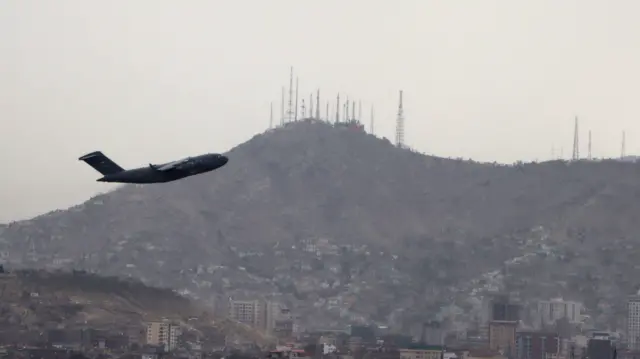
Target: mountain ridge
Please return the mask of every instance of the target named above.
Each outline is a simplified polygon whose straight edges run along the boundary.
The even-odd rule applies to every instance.
[[[77,206],[6,226],[0,233],[0,252],[10,253],[3,259],[17,266],[83,263],[87,267],[110,274],[132,275],[152,284],[183,290],[197,297],[222,296],[238,292],[277,297],[311,316],[313,311],[304,302],[310,298],[324,310],[329,310],[321,287],[328,286],[343,299],[355,295],[350,287],[381,277],[407,296],[403,309],[415,305],[417,311],[441,307],[453,293],[448,287],[460,285],[530,250],[535,251],[536,241],[553,241],[554,264],[566,266],[560,257],[572,252],[594,259],[611,238],[634,245],[640,225],[638,211],[640,165],[612,160],[530,163],[509,166],[427,156],[393,146],[388,140],[319,122],[302,121],[260,134],[226,152],[230,162],[220,170],[167,184],[138,187],[128,185],[95,197]],[[361,317],[390,320],[391,304],[363,302],[344,306],[350,314],[345,318],[341,312],[332,317],[334,321],[352,321]],[[439,294],[416,306],[416,302],[435,285]],[[554,285],[552,291],[581,296],[581,288],[567,289]],[[618,283],[616,289],[621,294],[633,284]],[[390,296],[375,288],[377,298]],[[621,270],[622,264],[612,264],[611,271]],[[468,269],[455,265],[469,262]],[[510,286],[508,277],[501,285]]]

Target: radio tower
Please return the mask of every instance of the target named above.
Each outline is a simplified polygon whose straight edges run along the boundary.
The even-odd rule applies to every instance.
[[[329,123],[330,121],[330,108],[329,110],[330,106],[329,101],[327,101],[326,104],[326,122]]]
[[[271,102],[270,105],[270,114],[269,129],[272,129],[273,127],[273,102]]]
[[[320,91],[318,88],[316,96],[316,119],[320,120]]]
[[[297,121],[298,117],[298,96],[299,82],[297,76],[296,78],[296,83],[295,102],[295,110],[294,121]]]
[[[282,89],[281,106],[281,112],[280,125],[282,126],[284,125],[285,117],[285,88],[283,85]]]
[[[291,121],[293,117],[293,102],[292,104],[293,96],[293,67],[291,67],[290,70],[289,94],[288,105],[288,110],[287,112],[288,118],[287,122],[291,122]],[[296,98],[296,102],[297,104],[297,100]]]
[[[591,130],[589,130],[588,135],[588,160],[592,160],[592,141]]]
[[[354,121],[356,120],[355,112],[356,108],[355,103],[356,105],[355,101],[352,101],[352,111],[351,120]]]
[[[401,148],[404,147],[404,124],[403,101],[403,92],[404,91],[400,90],[399,97],[399,104],[397,117],[396,124],[396,146]]]
[[[626,155],[626,133],[624,130],[622,133],[621,156],[621,160],[622,158],[623,160]]]
[[[344,116],[344,121],[347,122],[349,121],[349,106],[350,102],[348,96],[345,103]]]
[[[580,155],[579,154],[579,134],[578,129],[579,131],[578,123],[578,119],[576,115],[575,122],[574,132],[573,149],[572,160],[577,161],[575,160],[579,160]]]
[[[374,130],[374,108],[372,104],[371,108],[370,121],[370,130],[371,134],[375,135]]]

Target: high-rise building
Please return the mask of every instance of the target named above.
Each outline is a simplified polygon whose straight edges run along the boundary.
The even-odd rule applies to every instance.
[[[229,318],[230,318],[258,329],[266,329],[266,317],[267,307],[266,302],[259,300],[234,300],[229,297]]]
[[[627,341],[629,349],[634,350],[640,350],[640,295],[629,296],[628,303],[627,326]]]
[[[580,323],[582,320],[581,309],[582,311],[582,304],[574,301],[566,301],[560,298],[538,302],[538,313],[543,324],[548,325],[553,325],[558,319],[566,318],[570,323],[575,324]]]
[[[154,345],[164,346],[165,351],[172,351],[178,348],[178,340],[181,334],[181,329],[179,325],[172,324],[166,321],[147,322],[146,339],[147,344]]]

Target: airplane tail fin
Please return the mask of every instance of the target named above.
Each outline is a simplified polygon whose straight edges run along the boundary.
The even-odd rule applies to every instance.
[[[85,155],[78,159],[83,161],[105,176],[108,175],[118,173],[125,170],[106,156],[100,151],[96,151]]]

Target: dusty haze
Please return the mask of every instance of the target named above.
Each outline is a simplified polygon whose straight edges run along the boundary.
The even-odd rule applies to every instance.
[[[376,134],[392,138],[398,89],[404,89],[407,121],[406,142],[419,150],[434,154],[504,162],[550,158],[552,145],[570,157],[574,115],[581,117],[582,151],[586,154],[587,130],[592,129],[595,157],[619,156],[622,129],[627,130],[627,154],[636,151],[640,129],[637,85],[640,81],[640,25],[636,19],[640,6],[637,1],[554,0],[518,1],[384,1],[380,0],[322,1],[199,1],[139,0],[134,2],[5,0],[0,3],[0,111],[1,131],[0,222],[18,219],[78,203],[92,194],[113,188],[94,181],[99,175],[76,157],[98,148],[126,168],[200,153],[225,151],[267,127],[270,100],[279,114],[281,86],[288,81],[289,65],[294,65],[300,78],[301,94],[306,96],[318,86],[324,99],[339,92],[362,100],[368,126],[368,107],[373,103],[376,108]]]

